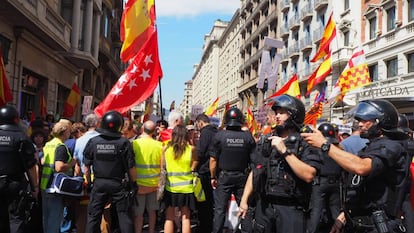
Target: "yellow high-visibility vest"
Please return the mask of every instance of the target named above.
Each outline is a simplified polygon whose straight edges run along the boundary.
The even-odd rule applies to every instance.
[[[41,178],[41,182],[40,186],[41,190],[46,190],[50,178],[54,172],[55,156],[56,151],[57,147],[61,145],[65,145],[67,152],[69,156],[68,162],[69,162],[73,159],[72,158],[68,149],[64,143],[58,138],[53,138],[53,139],[46,143],[44,147],[43,146],[44,157],[44,161]]]
[[[160,175],[160,171],[162,150],[162,143],[151,138],[140,138],[136,139],[132,142],[133,150],[135,155],[136,169],[136,175],[137,173],[136,181],[138,185],[150,187],[157,187]]]
[[[168,191],[174,193],[193,193],[193,175],[191,170],[192,148],[188,144],[183,154],[179,159],[175,160],[174,157],[174,152],[172,147],[167,147],[165,154],[166,167],[167,175],[167,180],[165,188]]]

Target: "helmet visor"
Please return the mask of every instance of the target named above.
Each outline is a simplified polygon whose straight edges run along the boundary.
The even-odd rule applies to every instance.
[[[381,115],[382,117],[382,112],[380,111],[375,107],[370,104],[365,102],[360,102],[355,108],[350,110],[355,112],[351,113],[356,120],[372,120],[380,118]]]

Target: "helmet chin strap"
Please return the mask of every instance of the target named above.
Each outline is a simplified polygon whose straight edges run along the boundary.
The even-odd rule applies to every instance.
[[[283,135],[283,132],[290,129],[294,129],[296,131],[300,130],[302,126],[298,124],[289,117],[283,125],[277,125],[276,127],[276,131],[277,135]]]
[[[366,132],[360,134],[360,136],[361,138],[372,139],[377,137],[381,135],[381,129],[378,124],[378,122],[377,122],[369,128]]]

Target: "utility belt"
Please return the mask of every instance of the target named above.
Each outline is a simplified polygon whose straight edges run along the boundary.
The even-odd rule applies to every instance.
[[[325,176],[319,175],[321,176],[315,176],[313,181],[313,185],[326,184],[335,184],[340,182],[340,177],[339,175]]]
[[[405,233],[406,229],[401,220],[397,220],[388,216],[383,210],[377,210],[367,215],[358,216],[354,216],[346,215],[347,223],[349,223],[346,227],[347,231],[352,232],[364,232],[374,230],[379,233]]]

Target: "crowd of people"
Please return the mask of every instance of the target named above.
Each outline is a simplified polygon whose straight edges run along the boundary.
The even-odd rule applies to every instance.
[[[87,115],[82,122],[72,122],[66,119],[55,120],[37,119],[27,124],[20,120],[18,113],[13,106],[0,107],[0,199],[0,232],[10,233],[37,232],[53,233],[64,232],[103,232],[142,233],[146,222],[148,233],[154,233],[162,229],[165,233],[182,232],[219,233],[227,231],[244,232],[290,232],[294,233],[339,232],[414,232],[413,208],[409,198],[410,176],[409,169],[414,151],[414,144],[406,116],[399,114],[394,106],[386,100],[368,100],[360,102],[352,112],[352,134],[340,134],[337,125],[325,122],[316,127],[304,125],[305,107],[300,100],[288,95],[282,95],[275,98],[267,117],[267,127],[253,136],[246,127],[244,114],[237,108],[230,108],[224,115],[222,128],[212,125],[207,115],[199,114],[193,124],[184,125],[184,116],[178,111],[171,111],[167,120],[138,122],[124,117],[119,112],[109,111],[100,118],[93,114]],[[63,173],[71,177],[83,177],[83,195],[73,196],[57,192],[53,185],[55,175]],[[224,224],[231,195],[238,204],[239,224],[233,228]],[[194,193],[194,177],[201,181],[205,200],[198,201]],[[26,205],[27,193],[36,200],[37,205]],[[197,218],[197,228],[192,228],[193,218]]]

